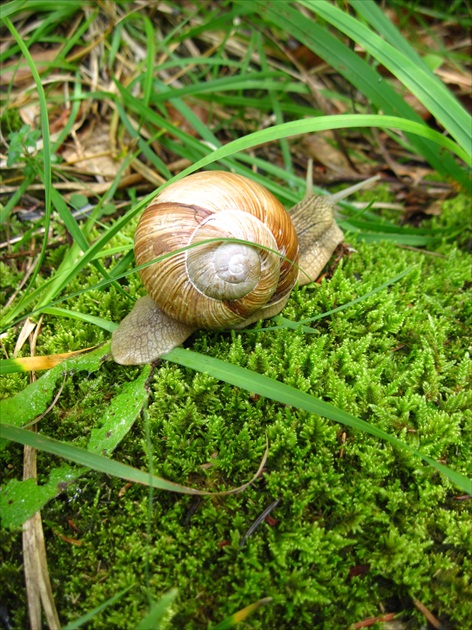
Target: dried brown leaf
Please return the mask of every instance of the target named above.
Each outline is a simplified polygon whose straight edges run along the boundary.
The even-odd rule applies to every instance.
[[[123,158],[119,158],[115,156],[114,148],[111,141],[110,126],[108,122],[104,121],[100,123],[89,125],[76,135],[76,139],[75,146],[69,146],[64,149],[62,155],[67,164],[73,164],[77,166],[79,171],[87,175],[91,174],[102,180],[107,179],[114,179],[120,170]],[[130,174],[127,168],[124,174]]]

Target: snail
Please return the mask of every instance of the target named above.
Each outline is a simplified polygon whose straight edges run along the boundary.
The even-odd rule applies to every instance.
[[[148,363],[180,345],[197,329],[232,329],[243,328],[256,321],[274,316],[283,310],[295,284],[303,285],[317,278],[335,249],[343,240],[343,233],[334,219],[333,210],[336,202],[379,177],[373,178],[330,196],[318,196],[313,193],[309,168],[306,197],[288,212],[274,196],[261,185],[244,176],[222,171],[210,171],[194,173],[168,186],[146,208],[138,224],[135,235],[135,256],[138,267],[176,250],[180,251],[138,270],[148,295],[140,298],[112,335],[111,351],[113,359],[119,364],[132,365]],[[253,246],[240,241],[249,241]]]

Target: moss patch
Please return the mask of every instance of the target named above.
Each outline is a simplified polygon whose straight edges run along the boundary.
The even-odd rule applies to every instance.
[[[422,619],[412,601],[419,600],[447,624],[465,628],[472,616],[472,524],[470,502],[429,466],[373,438],[324,419],[255,396],[201,374],[162,361],[153,374],[148,410],[116,451],[115,458],[136,466],[153,467],[154,472],[176,482],[212,490],[234,487],[252,476],[264,451],[266,433],[271,447],[263,476],[242,495],[198,499],[148,490],[90,472],[43,510],[49,565],[59,612],[64,623],[82,615],[126,587],[134,585],[119,603],[96,617],[91,628],[134,628],[150,602],[172,587],[180,588],[172,627],[203,629],[262,597],[272,596],[272,603],[259,609],[251,619],[251,627],[341,628],[384,611],[402,613],[404,620]],[[443,242],[432,256],[385,243],[365,244],[348,237],[358,252],[343,259],[330,280],[294,291],[283,316],[298,321],[331,309],[366,293],[412,265],[414,270],[386,290],[314,324],[314,334],[290,330],[264,331],[260,323],[257,332],[197,333],[187,342],[191,348],[251,369],[318,396],[398,437],[464,474],[472,475],[472,367],[466,334],[471,327],[471,258],[457,246]],[[108,361],[96,374],[67,377],[59,402],[41,422],[41,432],[81,445],[123,383],[137,377],[138,368],[123,368]],[[1,532],[3,601],[18,628],[26,624],[20,533]],[[62,352],[105,339],[107,333],[48,317],[37,353]],[[111,289],[96,295],[92,292],[82,295],[80,309],[115,321],[129,308],[125,298]],[[13,445],[1,453],[4,478],[21,478],[21,448]],[[436,224],[464,221],[467,205],[457,201],[448,203]],[[24,388],[25,375],[13,375],[2,381],[2,397]],[[243,535],[273,500],[281,501],[241,547]],[[51,467],[51,457],[39,454],[40,479]]]

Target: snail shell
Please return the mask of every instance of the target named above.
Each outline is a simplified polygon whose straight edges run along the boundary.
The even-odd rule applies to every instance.
[[[149,295],[169,315],[197,328],[222,328],[238,326],[262,308],[279,302],[291,291],[297,279],[298,246],[297,235],[288,214],[280,202],[262,186],[244,177],[226,172],[210,171],[189,176],[168,187],[144,212],[135,234],[135,252],[137,264],[141,265],[167,253],[212,239],[231,238],[252,242],[262,247],[252,247],[243,243],[211,242],[194,247],[140,270],[140,276]]]

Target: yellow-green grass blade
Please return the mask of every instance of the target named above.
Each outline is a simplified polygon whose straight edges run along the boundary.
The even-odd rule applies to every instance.
[[[455,142],[423,124],[404,118],[374,114],[365,115],[351,114],[346,115],[324,116],[285,123],[262,130],[233,141],[211,153],[183,171],[171,181],[173,181],[225,157],[264,143],[292,136],[342,128],[365,128],[372,127],[394,129],[407,132],[431,140],[441,147],[461,158],[467,165],[472,167],[472,157]]]
[[[211,630],[226,630],[235,627],[239,623],[247,619],[247,617],[255,611],[262,606],[271,602],[273,598],[267,597],[260,600],[245,607],[232,615],[215,626],[213,626]]]

